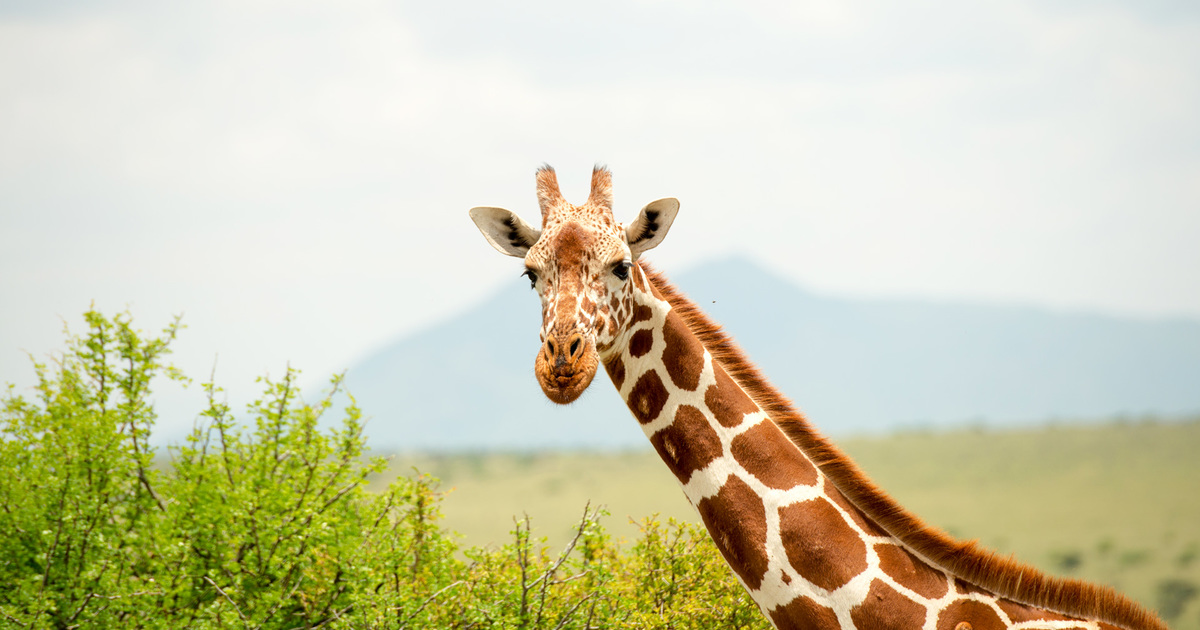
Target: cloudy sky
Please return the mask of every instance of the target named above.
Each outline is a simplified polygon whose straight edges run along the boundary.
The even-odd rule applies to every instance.
[[[80,315],[92,301],[107,313],[129,308],[142,328],[156,330],[180,312],[189,328],[176,345],[175,364],[203,379],[213,368],[234,399],[253,390],[253,376],[280,373],[289,362],[313,378],[345,368],[373,348],[479,301],[520,273],[519,263],[495,254],[466,217],[471,205],[502,205],[537,219],[532,173],[543,161],[555,165],[568,198],[582,201],[593,162],[613,169],[619,220],[656,197],[678,196],[683,207],[670,237],[650,258],[668,271],[731,253],[747,254],[812,290],[851,296],[895,296],[1032,305],[1150,317],[1200,316],[1200,4],[1168,1],[1090,2],[697,2],[690,0],[617,0],[601,3],[530,2],[513,9],[495,3],[239,0],[227,2],[0,2],[0,382],[32,383],[25,351],[41,357],[62,346],[62,322],[81,328]],[[190,425],[191,417],[164,419],[166,432]]]

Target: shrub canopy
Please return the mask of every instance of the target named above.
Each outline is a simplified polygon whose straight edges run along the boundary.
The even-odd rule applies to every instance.
[[[766,628],[770,627],[727,568],[704,531],[693,525],[646,519],[639,539],[625,549],[610,539],[600,524],[603,509],[583,508],[574,540],[556,552],[534,537],[528,519],[515,519],[511,542],[500,548],[458,548],[456,535],[440,527],[438,480],[419,473],[397,479],[381,494],[367,492],[366,481],[385,467],[384,459],[367,457],[361,412],[354,403],[333,409],[342,381],[334,376],[328,393],[312,405],[302,400],[291,368],[280,380],[261,379],[262,396],[236,418],[213,383],[203,384],[209,402],[185,442],[158,454],[148,443],[156,418],[150,384],[160,377],[187,381],[164,361],[179,328],[178,319],[154,337],[135,330],[127,313],[109,317],[89,309],[85,334],[69,337],[66,351],[49,365],[36,362],[36,399],[28,400],[9,389],[0,406],[0,620],[19,628],[620,628]],[[341,415],[333,429],[323,429],[331,415]]]

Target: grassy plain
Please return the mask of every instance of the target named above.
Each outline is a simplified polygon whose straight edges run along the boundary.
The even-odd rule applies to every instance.
[[[989,547],[1052,572],[1110,584],[1170,617],[1175,630],[1200,630],[1200,432],[1200,421],[1065,425],[1010,431],[968,429],[945,432],[910,432],[890,436],[841,440],[840,444],[876,482],[917,515],[959,537],[977,539]],[[468,546],[506,543],[516,515],[529,514],[536,530],[555,546],[563,544],[587,503],[605,505],[611,514],[605,526],[618,538],[633,539],[638,531],[635,522],[651,515],[698,521],[673,477],[652,451],[643,452],[428,455],[395,457],[387,476],[412,473],[413,466],[440,478],[449,493],[443,505],[446,527],[462,533]]]

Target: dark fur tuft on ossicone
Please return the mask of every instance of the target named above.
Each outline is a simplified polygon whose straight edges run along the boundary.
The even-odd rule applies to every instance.
[[[602,208],[611,212],[613,200],[612,197],[612,176],[610,171],[604,165],[596,164],[593,169],[589,197],[587,203],[597,207]]]
[[[566,204],[559,187],[555,170],[548,164],[543,164],[536,172],[535,176],[538,201],[542,216],[542,223],[544,227],[550,213],[560,206]]]

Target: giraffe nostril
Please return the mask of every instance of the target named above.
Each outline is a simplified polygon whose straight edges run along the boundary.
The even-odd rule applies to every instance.
[[[581,339],[577,337],[571,342],[569,353],[572,357],[573,356],[577,355],[579,348],[581,344]]]

